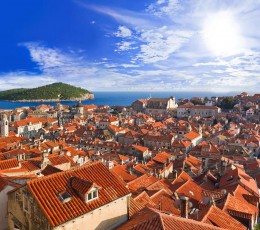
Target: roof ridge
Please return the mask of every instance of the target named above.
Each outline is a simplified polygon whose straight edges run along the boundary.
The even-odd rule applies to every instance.
[[[162,213],[158,213],[159,215],[160,220],[163,230],[166,230],[166,228],[164,224],[164,222],[162,218]]]
[[[70,174],[75,171],[77,171],[81,169],[87,167],[85,168],[90,167],[94,165],[97,165],[98,163],[103,164],[102,162],[98,161],[96,162],[91,162],[87,163],[84,165],[64,171],[59,172],[52,174],[42,177],[33,178],[33,179],[26,182],[26,184],[32,184],[38,182],[36,181],[48,180],[50,178],[54,178],[60,176],[58,175],[66,174],[64,175],[69,174]]]
[[[180,186],[174,191],[177,192],[177,190],[178,190],[183,187],[184,187],[184,184],[185,186],[187,182],[191,181],[193,180],[189,179],[187,180]]]
[[[213,208],[214,207],[216,206],[211,206],[208,210],[207,212],[201,220],[200,222],[206,221],[205,220],[208,216]]]

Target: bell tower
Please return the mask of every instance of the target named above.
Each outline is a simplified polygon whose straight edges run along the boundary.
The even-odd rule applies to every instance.
[[[9,122],[7,118],[7,115],[6,114],[2,114],[1,125],[1,135],[2,137],[6,137],[9,136]]]

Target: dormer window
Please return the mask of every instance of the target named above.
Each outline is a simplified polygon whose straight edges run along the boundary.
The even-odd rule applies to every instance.
[[[77,177],[71,177],[70,182],[71,187],[75,190],[84,202],[89,202],[93,200],[98,199],[98,192],[101,187],[94,183]]]

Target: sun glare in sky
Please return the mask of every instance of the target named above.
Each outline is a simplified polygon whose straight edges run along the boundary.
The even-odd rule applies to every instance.
[[[207,47],[214,55],[219,56],[228,56],[238,54],[241,49],[242,44],[239,25],[235,20],[231,12],[226,11],[222,11],[217,13],[213,14],[206,18],[204,24],[202,33],[204,41]]]

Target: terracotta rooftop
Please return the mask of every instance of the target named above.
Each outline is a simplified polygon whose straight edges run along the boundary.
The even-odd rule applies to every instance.
[[[224,175],[221,177],[219,186],[221,187],[219,188],[225,188],[231,185],[238,184],[243,185],[249,192],[253,193],[258,196],[259,196],[259,194],[257,186],[255,180],[241,169],[237,167],[237,168],[234,169],[229,171]]]
[[[130,190],[134,190],[135,191],[139,189],[143,189],[158,181],[158,179],[152,176],[149,176],[145,174],[128,183],[128,186]]]
[[[111,170],[111,171],[119,176],[123,181],[128,182],[129,182],[137,178],[137,176],[131,174],[126,171],[124,166],[120,165],[118,165],[114,167]]]
[[[130,196],[130,201],[129,216],[131,217],[139,211],[143,209],[145,206],[136,201],[131,197]]]
[[[161,212],[157,210],[149,208],[144,208],[144,209],[134,215],[129,221],[117,228],[117,230],[143,230],[147,229],[152,230],[172,230],[176,229],[187,230],[219,230],[223,229],[210,225],[193,220],[183,218],[172,215],[168,215]]]
[[[211,206],[207,213],[203,218],[201,221],[204,223],[206,223],[223,228],[232,230],[235,229],[246,230],[247,228],[242,224],[236,220],[228,214],[220,209],[214,206]]]
[[[139,195],[134,198],[134,200],[141,204],[145,206],[152,207],[154,207],[155,209],[156,205],[146,192],[147,191],[143,191],[143,192],[139,194]]]
[[[19,163],[17,159],[15,158],[11,159],[9,159],[0,161],[0,170],[11,169],[11,168],[15,168],[19,167]]]
[[[159,153],[153,158],[153,160],[158,162],[161,163],[166,163],[168,159],[170,159],[172,156],[173,155],[163,152]]]
[[[197,133],[193,131],[190,132],[184,135],[184,137],[190,140],[193,140],[199,137],[201,134]]]
[[[148,150],[148,148],[143,146],[137,145],[132,145],[134,148],[142,152],[144,152]]]
[[[51,165],[47,165],[42,171],[41,174],[43,174],[45,176],[53,174],[58,172],[62,172],[63,171]]]
[[[109,171],[103,163],[99,162],[90,163],[76,169],[58,173],[28,181],[27,186],[50,223],[52,227],[57,226],[63,223],[111,202],[130,193],[128,189],[116,179],[116,177],[111,173]],[[102,188],[99,191],[99,198],[87,203],[80,198],[77,193],[69,184],[70,178],[72,177],[76,177],[95,183]],[[72,199],[69,202],[63,203],[59,200],[57,196],[61,191],[66,191],[70,194]]]

